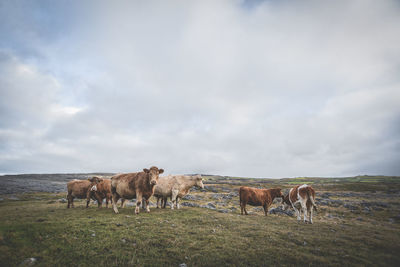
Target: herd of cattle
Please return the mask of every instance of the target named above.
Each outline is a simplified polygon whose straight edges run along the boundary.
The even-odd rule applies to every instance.
[[[85,180],[73,180],[67,183],[67,192],[68,208],[74,207],[73,198],[87,199],[86,207],[88,207],[91,199],[96,200],[100,209],[105,198],[107,208],[109,201],[111,202],[115,213],[118,213],[117,202],[121,198],[121,209],[125,206],[125,199],[136,199],[136,204],[135,213],[138,214],[140,209],[140,205],[150,213],[149,200],[151,196],[157,197],[157,209],[161,199],[161,207],[165,208],[168,197],[172,200],[171,210],[175,207],[179,209],[179,200],[186,195],[193,186],[204,188],[201,176],[170,175],[159,178],[159,174],[161,174],[165,171],[154,166],[149,169],[145,169],[141,172],[121,174],[117,174],[109,179],[104,179],[96,176]],[[242,186],[239,190],[240,205],[242,214],[248,215],[246,208],[247,204],[254,206],[262,206],[266,215],[270,206],[275,198],[282,198],[282,208],[285,210],[291,207],[295,210],[298,220],[301,220],[302,211],[304,222],[312,223],[313,209],[316,209],[314,189],[308,185],[302,185],[292,188],[286,196],[283,195],[280,188],[272,189],[260,189]]]

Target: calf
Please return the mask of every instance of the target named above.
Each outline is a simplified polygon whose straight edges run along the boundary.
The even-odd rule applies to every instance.
[[[89,188],[92,184],[96,184],[100,182],[100,178],[96,177],[91,177],[93,178],[89,178],[86,180],[73,180],[67,183],[67,193],[68,191],[67,197],[68,203],[67,208],[70,208],[70,206],[74,207],[74,203],[73,202],[74,198],[76,198],[83,199],[88,198]],[[89,203],[90,202],[87,202],[86,207],[88,207]]]
[[[277,197],[285,197],[282,193],[280,188],[270,189],[260,189],[242,186],[239,190],[241,213],[243,216],[243,210],[246,216],[248,214],[246,210],[246,205],[249,204],[253,206],[261,206],[264,208],[265,216],[267,216],[268,210],[273,201]]]
[[[303,211],[303,218],[305,223],[309,222],[311,224],[313,223],[312,219],[313,213],[313,209],[317,210],[317,207],[315,203],[315,191],[310,185],[303,184],[290,189],[289,193],[282,200],[282,207],[285,211],[288,207],[292,207],[295,211],[297,216],[297,220],[301,220],[301,210]],[[302,210],[296,208],[296,204],[300,204]]]
[[[157,208],[159,207],[159,203],[160,197],[162,200],[161,206],[165,209],[167,198],[170,197],[172,202],[171,209],[174,209],[174,204],[178,210],[180,208],[179,204],[179,200],[188,193],[191,187],[195,186],[200,188],[204,188],[201,175],[192,176],[178,175],[170,175],[165,177],[160,178],[158,183],[155,187],[154,196],[157,197]]]
[[[92,183],[89,188],[89,192],[87,195],[87,203],[91,202],[90,201],[90,197],[96,199],[98,203],[98,207],[100,208],[102,207],[103,199],[106,199],[106,206],[108,209],[108,204],[110,200],[112,203],[111,184],[111,179],[106,179],[98,178],[100,179],[100,183]]]
[[[114,212],[118,214],[118,210],[116,204],[118,199],[122,198],[127,199],[131,199],[136,198],[136,204],[135,213],[138,214],[142,198],[146,200],[147,207],[146,211],[150,212],[149,205],[148,207],[149,198],[153,195],[154,191],[154,187],[158,181],[159,175],[165,171],[163,169],[159,169],[154,166],[149,169],[145,169],[141,172],[133,173],[122,174],[116,175],[111,178],[111,182],[112,202]]]

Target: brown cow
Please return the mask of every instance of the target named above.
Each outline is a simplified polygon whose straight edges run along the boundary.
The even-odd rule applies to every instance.
[[[267,217],[268,209],[276,197],[285,197],[282,193],[280,188],[270,189],[260,189],[242,186],[239,190],[241,213],[243,216],[243,210],[247,216],[248,214],[246,210],[246,205],[249,204],[253,206],[263,206],[265,214]]]
[[[288,207],[292,207],[295,211],[297,216],[297,220],[301,220],[301,209],[303,212],[303,218],[305,223],[309,222],[312,224],[313,209],[317,210],[317,207],[315,203],[315,190],[310,186],[306,184],[302,184],[304,185],[299,185],[293,188],[291,188],[287,196],[282,199],[282,207],[285,211]],[[296,206],[300,202],[301,208],[297,209]]]
[[[111,182],[112,202],[114,212],[118,214],[118,210],[116,204],[119,198],[130,199],[136,198],[136,206],[135,213],[138,214],[142,198],[145,198],[147,208],[146,211],[150,212],[149,205],[149,198],[153,195],[154,191],[154,187],[157,183],[160,174],[165,171],[154,166],[149,169],[143,169],[143,172],[132,173],[122,174],[116,175],[111,178]]]
[[[68,191],[67,197],[68,203],[67,208],[70,208],[70,206],[74,207],[73,199],[75,198],[84,199],[88,197],[88,190],[91,184],[96,184],[100,182],[100,178],[96,177],[91,177],[93,178],[89,178],[86,180],[73,180],[67,183],[67,193]],[[86,207],[88,207],[89,203],[87,203]]]
[[[111,179],[105,179],[99,178],[99,183],[92,183],[89,188],[89,192],[87,195],[87,203],[91,202],[90,201],[90,198],[93,198],[97,200],[98,206],[100,208],[102,207],[103,199],[106,199],[106,208],[108,208],[108,204],[110,200],[112,203],[111,184]]]

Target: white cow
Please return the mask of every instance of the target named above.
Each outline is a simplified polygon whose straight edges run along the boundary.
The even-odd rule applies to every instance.
[[[172,202],[171,209],[174,209],[174,204],[178,210],[180,208],[179,204],[179,200],[188,193],[191,187],[196,186],[200,188],[204,188],[201,175],[192,176],[178,175],[169,175],[164,177],[160,177],[154,191],[154,196],[157,197],[157,209],[159,206],[159,200],[162,200],[161,206],[165,207],[167,198],[170,197]]]

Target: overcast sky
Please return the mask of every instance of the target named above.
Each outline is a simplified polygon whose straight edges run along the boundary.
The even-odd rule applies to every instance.
[[[400,175],[400,2],[383,0],[305,1],[133,1],[129,3],[110,1],[28,1],[0,0],[0,173],[123,172],[133,172],[155,165],[170,173],[196,173],[256,177],[345,176],[364,174]]]

